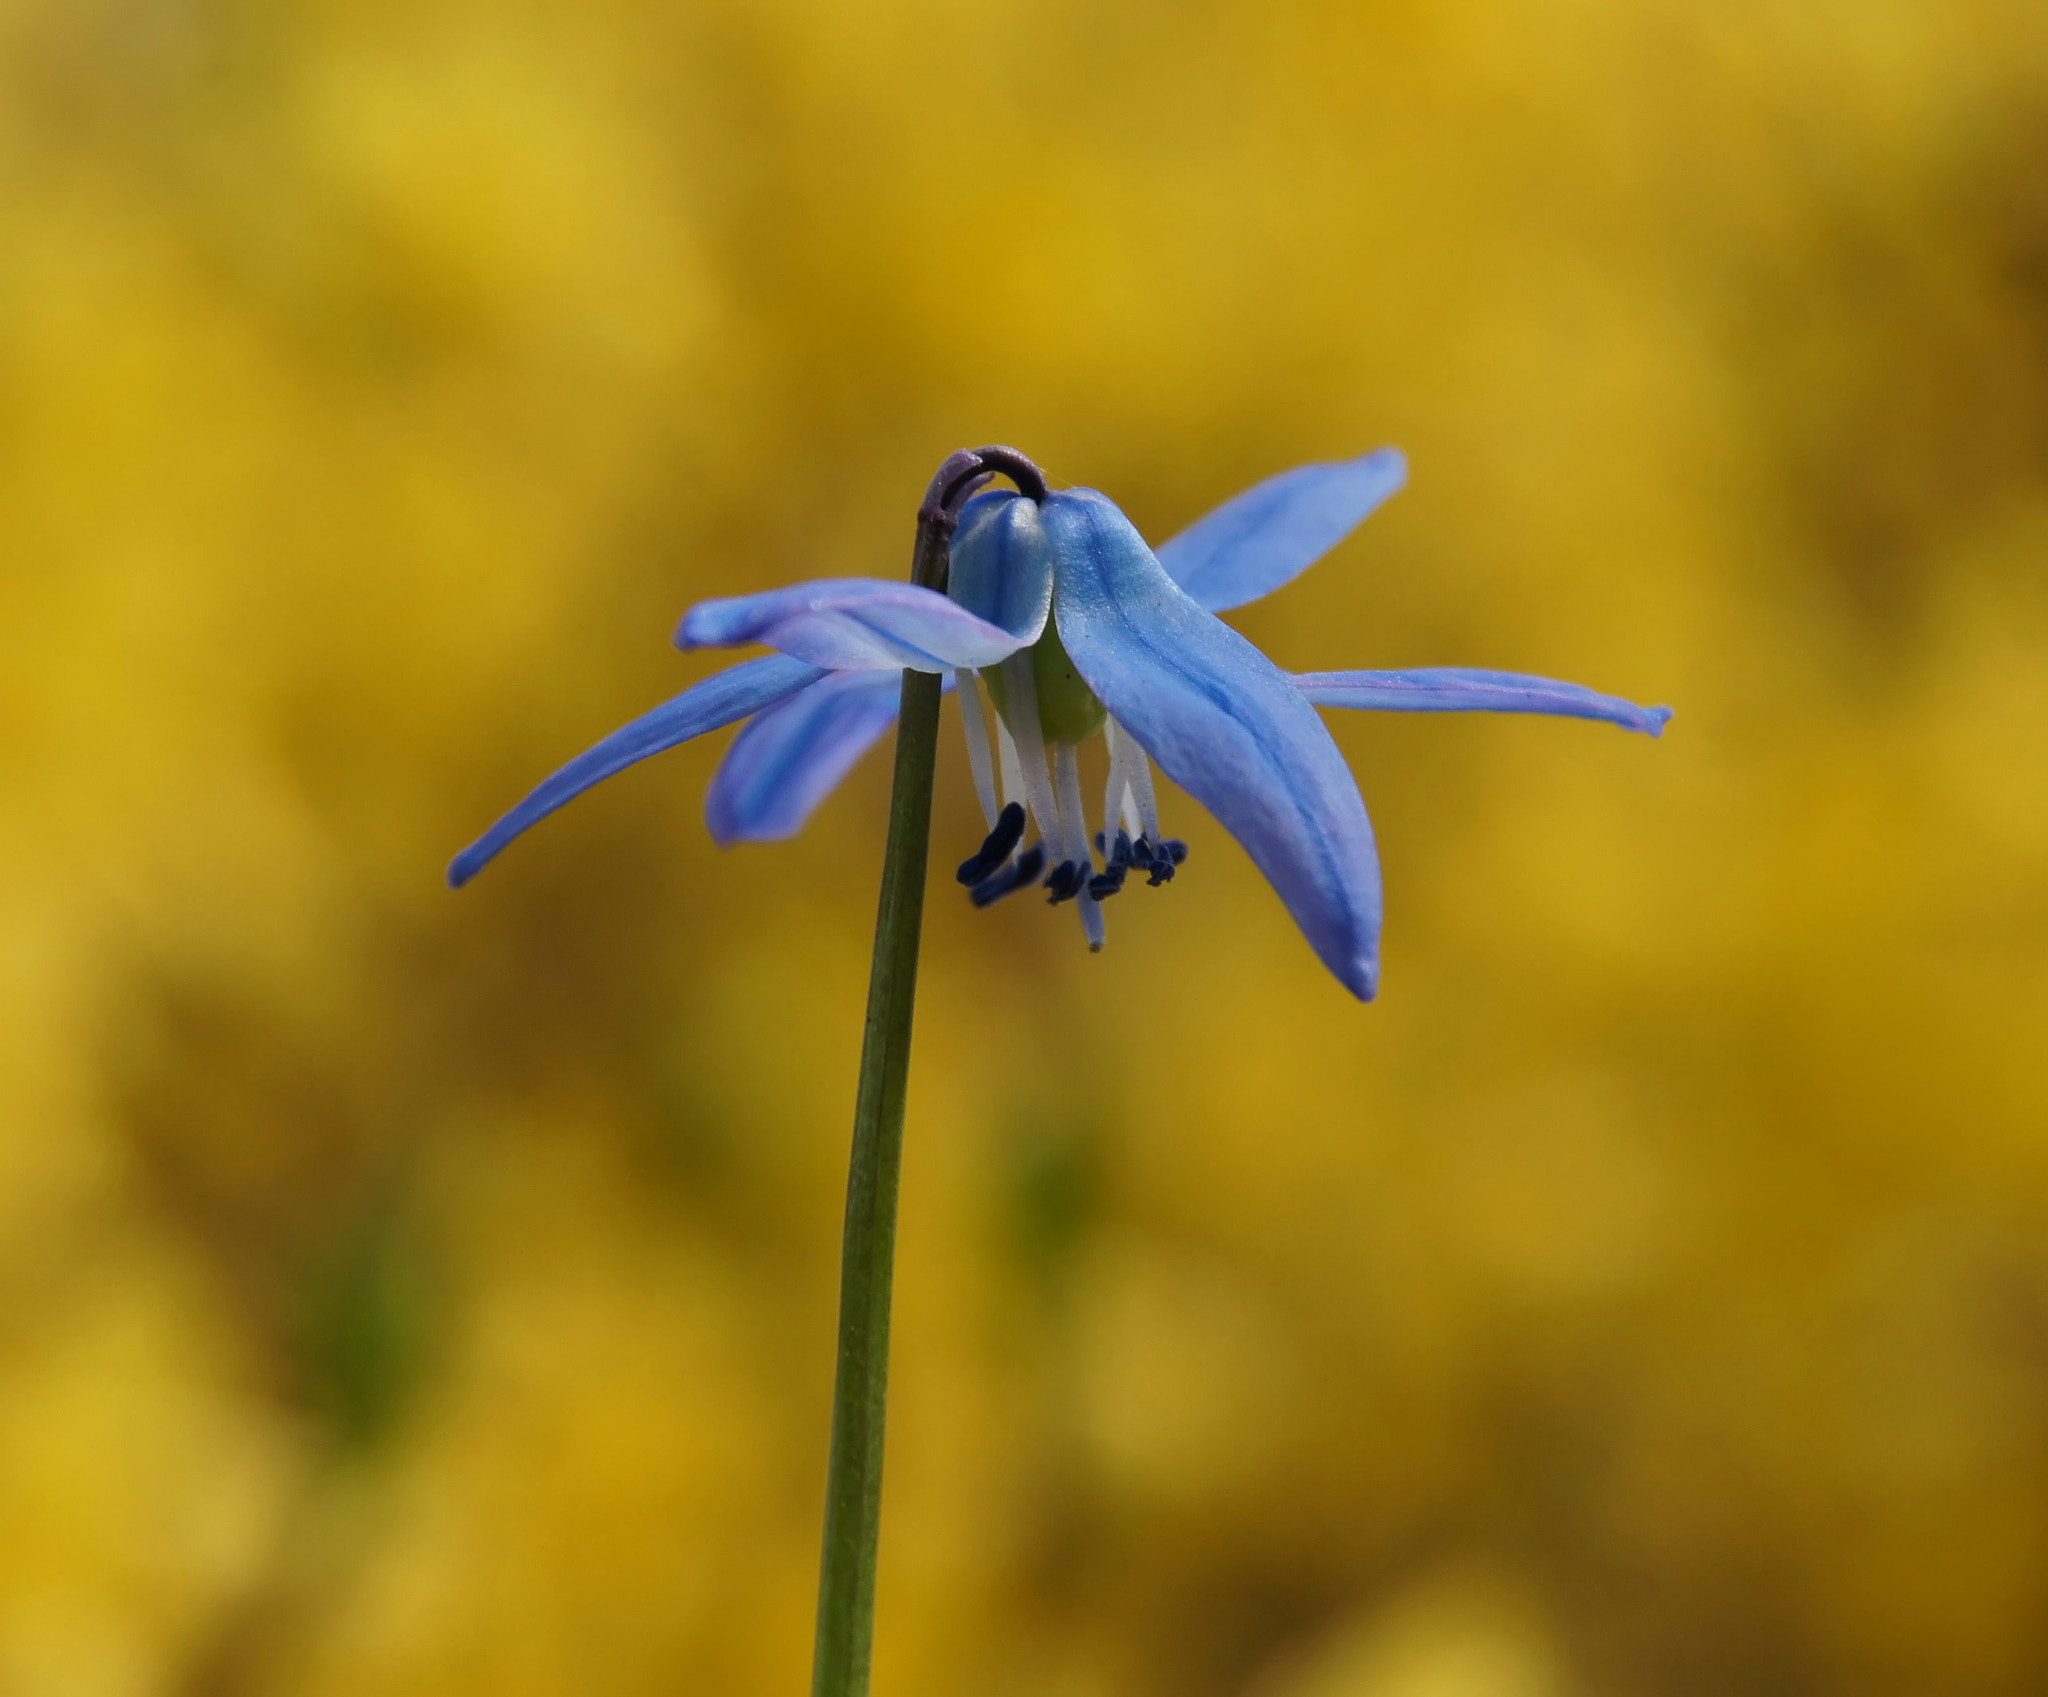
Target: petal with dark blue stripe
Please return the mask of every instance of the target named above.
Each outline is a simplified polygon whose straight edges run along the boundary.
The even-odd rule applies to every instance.
[[[534,824],[601,781],[642,760],[773,705],[814,685],[824,674],[815,667],[778,655],[743,662],[711,677],[618,730],[548,778],[451,863],[447,881],[459,889],[506,846]]]
[[[1161,566],[1197,603],[1216,613],[1254,602],[1284,585],[1312,565],[1406,483],[1406,461],[1398,450],[1387,448],[1347,461],[1306,465],[1265,480],[1228,501],[1162,545],[1156,553]]]
[[[1036,641],[1043,631],[1049,612],[1053,589],[1052,563],[1037,502],[1011,491],[987,491],[972,498],[964,505],[951,549],[948,595],[966,610],[1028,644]]]
[[[706,823],[718,843],[784,840],[798,833],[813,813],[897,719],[903,675],[900,671],[838,672],[754,717],[733,743],[712,782],[706,801]],[[941,687],[954,687],[949,673]]]
[[[852,578],[817,580],[755,595],[702,602],[683,617],[675,641],[684,649],[762,644],[819,667],[837,670],[943,670],[992,665],[1024,646],[1018,638],[974,615],[939,592],[904,582]]]
[[[1674,714],[1668,706],[1646,707],[1581,686],[1537,676],[1468,668],[1427,668],[1391,671],[1350,671],[1295,674],[1295,687],[1318,706],[1391,711],[1424,712],[1484,711],[1573,717],[1609,723],[1655,737]]]
[[[1172,581],[1121,511],[1094,490],[1054,493],[1042,508],[1056,571],[1055,614],[1059,635],[1079,672],[1118,724],[1236,837],[1271,882],[1326,966],[1362,1000],[1375,994],[1381,893],[1376,847],[1359,790],[1321,719],[1290,678],[1240,635],[1198,605]]]

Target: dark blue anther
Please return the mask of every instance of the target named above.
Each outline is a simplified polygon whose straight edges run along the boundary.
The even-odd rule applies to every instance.
[[[1110,895],[1120,892],[1133,862],[1134,847],[1128,834],[1120,830],[1106,854],[1107,864],[1104,871],[1091,878],[1088,883],[1089,893],[1099,901]],[[1098,833],[1098,845],[1102,845],[1103,837]]]
[[[987,880],[1008,860],[1022,838],[1025,827],[1025,810],[1021,804],[1013,801],[1004,807],[995,825],[978,851],[958,867],[956,877],[962,885],[975,886]]]
[[[1171,881],[1178,866],[1187,859],[1189,850],[1185,842],[1175,839],[1164,840],[1156,849],[1142,836],[1133,847],[1131,861],[1134,867],[1148,874],[1148,885],[1155,886]]]
[[[1044,880],[1045,886],[1050,892],[1049,904],[1057,905],[1077,897],[1086,886],[1093,867],[1088,861],[1062,861]]]
[[[1008,895],[1037,882],[1044,867],[1046,855],[1042,844],[1034,844],[1010,865],[974,886],[969,893],[974,907],[984,908]]]

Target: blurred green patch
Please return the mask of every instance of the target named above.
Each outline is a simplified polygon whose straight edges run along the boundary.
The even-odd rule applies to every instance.
[[[305,1282],[301,1345],[311,1400],[344,1452],[373,1451],[391,1440],[417,1399],[429,1368],[441,1304],[431,1265],[402,1201],[381,1198],[347,1227],[338,1242],[313,1262]]]

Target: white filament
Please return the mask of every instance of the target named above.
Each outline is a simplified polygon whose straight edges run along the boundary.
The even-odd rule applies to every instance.
[[[1129,786],[1114,720],[1107,720],[1103,729],[1110,760],[1104,798],[1104,829],[1106,842],[1114,836],[1120,812],[1124,811]]]
[[[1064,842],[1060,812],[1048,766],[1029,650],[1003,660],[1002,675],[1008,712],[1005,716],[1019,758],[1020,778],[1029,807],[1036,819],[1049,851]]]
[[[993,831],[998,815],[993,762],[985,711],[975,670],[957,667],[954,675],[975,789],[989,828]]]
[[[1157,848],[1161,841],[1158,807],[1149,757],[1132,736],[1112,719],[1106,722],[1105,730],[1112,756],[1111,788],[1114,792],[1121,774],[1124,792],[1118,801],[1124,810],[1128,828]]]
[[[1020,760],[1014,740],[1000,714],[996,714],[993,720],[1004,801],[1027,802]]]
[[[1128,834],[1135,838],[1140,832],[1131,784],[1129,767],[1134,753],[1142,759],[1142,754],[1113,719],[1107,719],[1103,728],[1110,757],[1110,766],[1105,795],[1104,815],[1105,849],[1119,826]]]
[[[1105,944],[1105,925],[1099,901],[1088,891],[1086,880],[1094,870],[1080,788],[1078,753],[1074,744],[1062,742],[1055,745],[1053,758],[1065,828],[1060,850],[1063,859],[1080,867],[1083,882],[1076,900],[1091,951],[1100,951]]]

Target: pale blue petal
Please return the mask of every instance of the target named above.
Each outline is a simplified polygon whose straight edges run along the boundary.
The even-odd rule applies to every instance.
[[[1165,572],[1202,606],[1217,613],[1260,599],[1300,575],[1406,483],[1406,461],[1398,450],[1387,448],[1347,461],[1306,465],[1265,480],[1228,501],[1161,546],[1156,555]]]
[[[1375,994],[1382,895],[1375,843],[1357,786],[1316,711],[1283,671],[1176,587],[1121,511],[1094,490],[1052,494],[1042,509],[1057,573],[1055,610],[1058,632],[1077,669],[1114,717],[1180,786],[1203,803],[1244,846],[1272,884],[1327,967],[1362,1000]]]
[[[1052,564],[1037,503],[1010,490],[980,493],[964,504],[951,550],[948,596],[968,611],[1028,644],[1037,641],[1048,617],[1053,589]]]
[[[1670,707],[1645,707],[1574,684],[1529,675],[1468,668],[1426,668],[1394,671],[1351,671],[1296,674],[1295,687],[1318,706],[1415,712],[1486,711],[1574,717],[1610,723],[1655,737],[1674,714]]]
[[[818,580],[750,596],[714,600],[700,604],[685,615],[674,640],[684,649],[762,644],[816,666],[837,670],[913,670],[941,672],[954,667],[978,668],[996,663],[1022,646],[1018,638],[968,612],[941,593],[902,581],[849,578]]]
[[[902,677],[901,671],[838,672],[756,716],[733,743],[714,778],[706,802],[707,825],[718,843],[783,840],[796,834],[817,808],[898,718]],[[945,691],[954,688],[950,673],[941,684]]]
[[[447,873],[450,885],[460,888],[517,836],[597,783],[642,760],[770,706],[810,686],[824,676],[819,669],[785,657],[770,656],[741,663],[707,679],[617,731],[555,773],[454,860]]]

